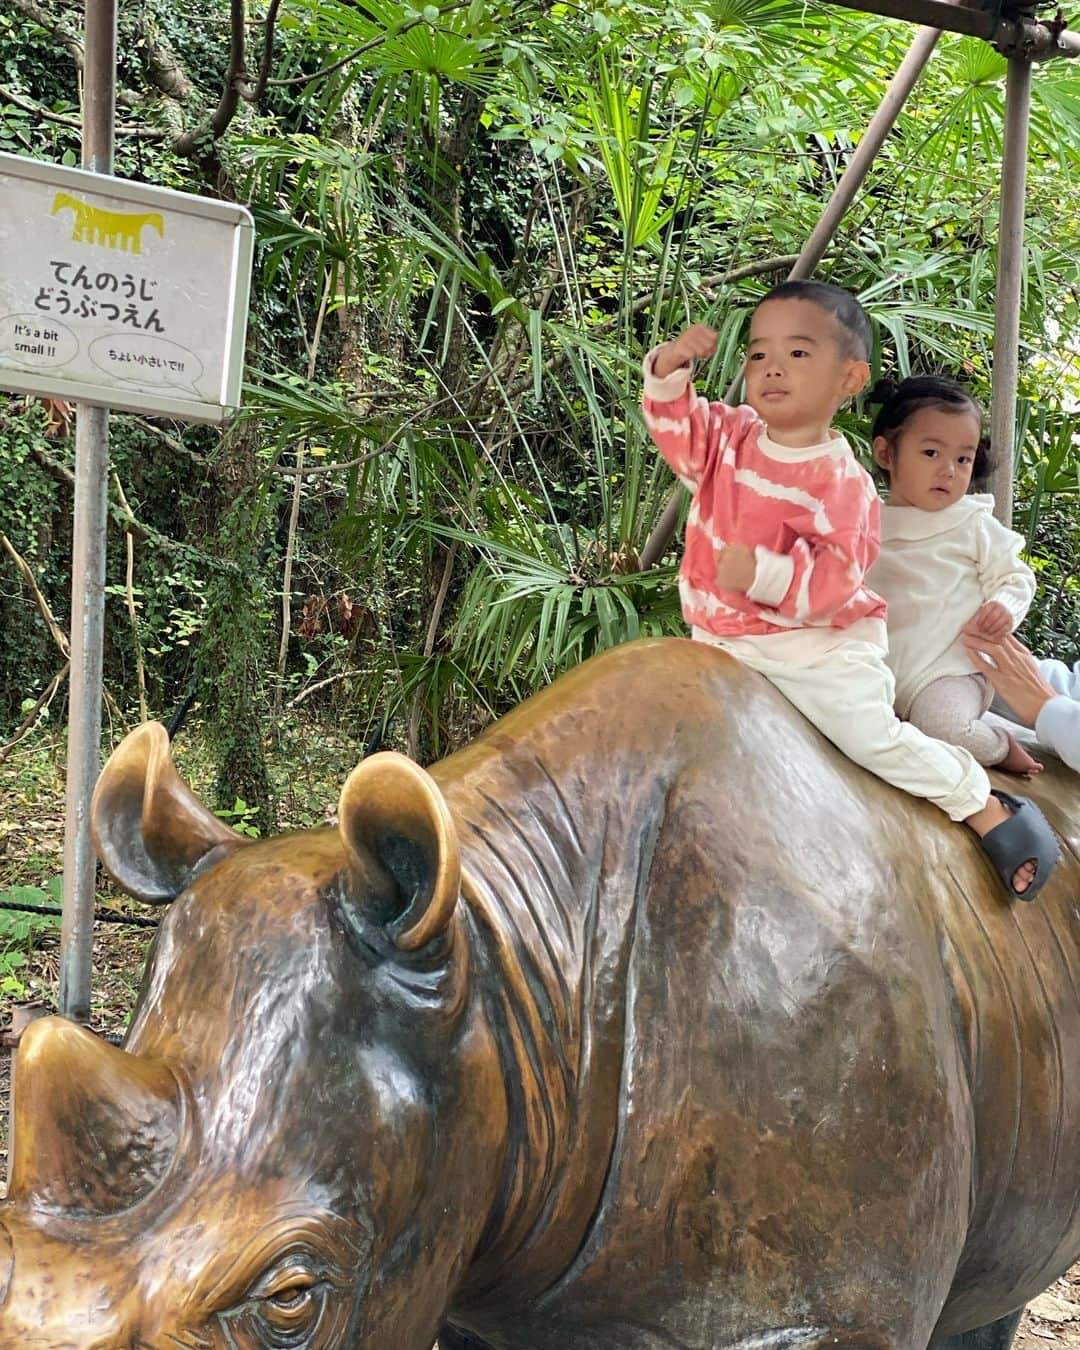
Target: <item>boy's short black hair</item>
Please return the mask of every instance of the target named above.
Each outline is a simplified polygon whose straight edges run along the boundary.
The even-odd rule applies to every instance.
[[[809,280],[792,280],[781,283],[768,292],[759,303],[758,307],[772,300],[787,299],[800,299],[808,301],[831,314],[839,327],[839,345],[844,356],[855,361],[869,361],[872,348],[872,327],[868,316],[856,297],[848,291],[828,283]]]
[[[891,442],[907,420],[924,408],[932,408],[955,414],[972,413],[981,426],[984,414],[981,405],[963,385],[946,377],[935,375],[917,375],[908,377],[898,383],[888,379],[879,379],[867,396],[867,403],[881,404],[871,428],[871,441],[882,437]],[[979,483],[988,476],[992,467],[988,437],[981,433],[974,459],[971,482]],[[884,476],[888,479],[888,471],[879,465]]]

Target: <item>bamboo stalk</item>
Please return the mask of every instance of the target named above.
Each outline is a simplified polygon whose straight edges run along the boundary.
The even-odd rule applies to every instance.
[[[274,696],[274,714],[280,716],[291,631],[291,593],[294,557],[299,516],[302,497],[304,465],[307,442],[302,440],[298,451],[285,553],[282,586],[282,620],[278,659],[278,681]],[[329,269],[325,275],[322,293],[311,344],[308,355],[307,380],[313,379],[323,325],[332,290],[333,270]]]
[[[132,630],[135,651],[140,710],[140,721],[144,723],[149,720],[146,693],[145,668],[134,594],[134,543],[133,530],[129,528],[125,533],[126,545],[126,593],[127,607]],[[114,482],[122,507],[129,518],[133,523],[135,519],[124,493],[118,474],[114,473]]]
[[[999,226],[991,420],[991,441],[995,459],[988,483],[995,500],[995,514],[1005,525],[1011,524],[1019,362],[1020,311],[1023,285],[1025,202],[1032,68],[1029,61],[1012,57],[1008,67]]]

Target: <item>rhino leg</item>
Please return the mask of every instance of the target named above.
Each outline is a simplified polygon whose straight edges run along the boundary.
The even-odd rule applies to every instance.
[[[438,1341],[438,1350],[493,1350],[487,1343],[468,1333],[457,1329],[446,1323],[439,1332]]]
[[[1023,1313],[1022,1309],[989,1325],[954,1336],[933,1339],[927,1350],[1010,1350]]]

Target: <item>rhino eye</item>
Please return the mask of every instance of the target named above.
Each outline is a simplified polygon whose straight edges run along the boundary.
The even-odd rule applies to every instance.
[[[313,1350],[342,1345],[356,1294],[357,1270],[363,1233],[357,1233],[356,1225],[333,1216],[289,1216],[258,1231],[207,1292],[206,1307],[225,1335],[225,1343],[240,1350]]]
[[[239,1334],[239,1344],[266,1350],[289,1350],[314,1344],[312,1337],[323,1330],[329,1286],[318,1274],[303,1266],[293,1265],[281,1268],[261,1280],[239,1307],[222,1316]]]
[[[268,1296],[268,1302],[276,1309],[290,1313],[295,1312],[309,1301],[311,1297],[311,1286],[298,1284]]]
[[[321,1301],[318,1277],[304,1268],[291,1268],[279,1272],[267,1286],[260,1297],[260,1311],[268,1324],[281,1333],[297,1332],[308,1329],[317,1316]]]

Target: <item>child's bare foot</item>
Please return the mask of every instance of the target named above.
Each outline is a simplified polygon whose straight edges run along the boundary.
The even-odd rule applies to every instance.
[[[1031,756],[1011,734],[1006,733],[1009,745],[1009,749],[1005,757],[994,766],[1002,771],[1018,774],[1037,774],[1043,770],[1043,764]]]
[[[1012,813],[1006,805],[997,796],[991,796],[983,808],[964,820],[981,839],[992,830],[1009,819]],[[1012,887],[1017,895],[1023,895],[1035,879],[1037,867],[1034,859],[1028,859],[1017,867],[1012,876]]]

